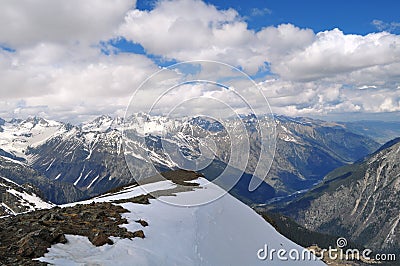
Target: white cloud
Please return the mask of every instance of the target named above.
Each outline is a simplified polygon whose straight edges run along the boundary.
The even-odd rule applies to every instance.
[[[268,15],[272,14],[272,11],[268,8],[253,8],[251,11],[251,15],[254,16],[261,16]]]
[[[389,32],[379,32],[366,35],[345,34],[337,29],[315,33],[309,29],[303,29],[290,24],[266,27],[258,31],[250,30],[245,20],[235,9],[219,10],[214,6],[198,0],[160,0],[151,11],[135,10],[135,0],[86,1],[72,0],[46,0],[34,2],[27,0],[4,0],[0,12],[0,45],[13,48],[16,52],[8,52],[0,49],[0,85],[1,99],[0,116],[9,117],[18,115],[39,114],[53,118],[83,120],[85,116],[103,113],[122,113],[134,89],[146,78],[159,68],[146,55],[118,54],[107,56],[100,52],[100,42],[122,37],[142,45],[148,53],[179,61],[201,59],[216,60],[240,67],[252,75],[264,67],[267,62],[276,79],[262,82],[274,112],[292,115],[304,115],[358,112],[372,113],[400,111],[400,36]],[[227,73],[221,70],[209,68],[207,73],[202,73],[205,77],[214,78]],[[375,24],[381,31],[398,25],[375,20]],[[150,88],[143,93],[156,93],[158,88]],[[193,90],[187,92],[196,95]]]
[[[235,10],[231,9],[225,10],[219,10],[214,6],[208,5],[201,1],[191,0],[178,0],[174,1],[160,1],[153,10],[149,11],[133,10],[127,13],[124,24],[120,28],[119,33],[128,39],[141,44],[149,53],[179,60],[188,60],[203,59],[223,61],[235,65],[244,67],[247,71],[254,72],[265,63],[265,57],[257,51],[251,47],[251,43],[256,43],[256,37],[253,32],[247,29],[247,25]]]
[[[7,118],[12,116],[16,110],[20,116],[34,115],[40,112],[47,117],[55,118],[62,117],[67,120],[74,120],[78,114],[82,116],[86,115],[106,113],[113,113],[127,106],[129,98],[136,88],[150,75],[159,69],[150,59],[142,55],[124,54],[107,56],[91,51],[93,56],[75,61],[65,59],[63,52],[56,53],[55,57],[49,56],[44,58],[28,50],[22,50],[10,56],[3,56],[0,68],[0,80],[3,103],[0,113]],[[21,107],[21,100],[25,103]]]
[[[113,32],[123,19],[124,14],[131,8],[135,6],[135,1],[131,0],[108,0],[104,1],[92,0],[87,0],[83,1],[77,0],[42,0],[38,1],[24,0],[3,0],[0,12],[0,43],[13,48],[17,48],[23,46],[28,46],[43,42],[52,42],[75,45],[77,42],[96,43],[100,40],[109,38],[113,36]]]
[[[246,72],[253,74],[259,69],[265,67],[265,62],[269,63],[272,71],[282,79],[301,82],[322,80],[333,83],[340,83],[357,86],[377,84],[381,85],[396,84],[399,71],[395,66],[400,62],[399,36],[385,32],[372,33],[365,36],[345,34],[337,29],[322,32],[315,34],[311,29],[302,29],[290,24],[285,24],[267,27],[257,32],[248,29],[247,25],[237,12],[233,10],[217,10],[214,6],[193,0],[178,0],[174,1],[160,1],[152,11],[133,10],[128,13],[119,33],[129,39],[140,44],[150,53],[162,56],[166,58],[180,60],[208,59],[226,62],[236,66],[241,66]],[[194,7],[198,10],[194,15],[190,10]]]
[[[376,66],[383,66],[400,62],[400,36],[391,34],[386,32],[372,33],[365,36],[358,35],[344,34],[338,29],[317,33],[315,39],[312,43],[301,50],[290,53],[278,62],[271,62],[272,70],[281,75],[281,77],[293,80],[313,80],[325,78],[358,71]]]
[[[374,19],[371,23],[374,26],[380,31],[385,31],[392,32],[400,29],[400,22],[392,22],[388,23],[381,20]]]
[[[217,60],[243,67],[250,74],[265,66],[265,62],[269,63],[272,71],[283,79],[295,81],[306,81],[325,80],[331,82],[347,82],[358,86],[364,82],[385,84],[386,85],[399,75],[399,68],[394,67],[400,60],[400,36],[385,32],[373,33],[364,36],[347,34],[337,29],[329,30],[315,34],[312,30],[299,28],[290,24],[267,27],[257,32],[248,29],[242,17],[235,10],[217,10],[214,6],[193,0],[177,0],[175,1],[160,1],[152,11],[133,10],[128,13],[123,24],[120,28],[120,34],[135,42],[139,43],[150,53],[178,60],[208,59]],[[190,12],[191,8],[195,8],[197,13]]]
[[[7,118],[15,116],[40,115],[51,118],[78,121],[89,115],[105,113],[111,114],[123,110],[126,106],[131,94],[146,77],[159,69],[150,59],[142,55],[124,54],[106,56],[100,52],[99,42],[115,37],[115,31],[122,22],[127,11],[135,6],[135,1],[129,0],[88,1],[70,0],[66,1],[56,0],[30,1],[29,0],[13,1],[5,0],[0,11],[0,45],[15,49],[15,52],[8,52],[0,49],[0,79],[2,99],[2,104],[0,108],[0,115]]]
[[[355,113],[375,113],[400,112],[400,89],[378,88],[374,86],[365,87],[362,89],[356,89],[352,87],[348,87],[340,83],[335,83],[319,81],[302,82],[275,80],[268,80],[259,84],[263,89],[264,93],[268,98],[274,112],[280,114],[284,114],[292,116],[306,115],[321,115]]]
[[[291,24],[282,24],[276,27],[272,26],[263,29],[256,33],[257,39],[257,50],[264,54],[267,60],[272,65],[278,64],[282,59],[288,55],[297,53],[302,51],[306,47],[310,46],[315,40],[315,35],[313,31],[309,29],[301,29]]]

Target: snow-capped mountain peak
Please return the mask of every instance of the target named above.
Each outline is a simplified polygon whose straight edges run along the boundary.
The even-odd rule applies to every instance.
[[[37,117],[31,117],[25,120],[12,120],[2,126],[2,131],[0,131],[0,148],[16,156],[17,157],[26,158],[26,154],[29,147],[35,147],[41,145],[51,138],[62,134],[66,131],[65,124]]]
[[[105,132],[109,130],[114,129],[120,128],[122,127],[123,119],[119,117],[113,118],[107,115],[103,115],[98,117],[92,121],[85,123],[82,124],[81,127],[84,132],[91,132],[89,131],[96,132]]]

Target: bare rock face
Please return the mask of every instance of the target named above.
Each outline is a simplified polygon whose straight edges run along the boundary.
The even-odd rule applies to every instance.
[[[18,241],[17,244],[19,248],[16,254],[22,257],[34,258],[46,252],[48,247],[48,244],[52,245],[58,243],[66,243],[67,241],[61,229],[57,229],[51,228],[50,230],[47,228],[43,228],[36,231],[31,232]]]
[[[400,205],[400,138],[386,144],[375,153],[361,162],[340,168],[334,171],[327,176],[324,182],[301,198],[288,205],[283,211],[308,229],[345,237],[352,241],[359,243],[378,252],[382,250],[394,251],[400,249],[400,217],[399,213]]]

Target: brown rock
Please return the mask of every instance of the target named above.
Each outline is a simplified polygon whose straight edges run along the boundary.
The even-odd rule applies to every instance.
[[[141,219],[139,220],[134,221],[137,223],[139,223],[144,227],[148,226],[148,223],[145,221]]]
[[[99,233],[97,233],[91,240],[89,239],[93,245],[98,246],[102,246],[106,244],[112,245],[113,243],[113,242],[108,236],[101,232]]]
[[[133,234],[134,239],[136,237],[138,237],[144,239],[145,237],[144,232],[141,230],[137,230],[139,231],[135,231]]]
[[[33,257],[34,255],[35,246],[35,242],[32,238],[31,236],[27,236],[23,238],[18,242],[18,244],[19,248],[17,252],[17,255],[19,255],[23,257]]]
[[[53,244],[60,243],[64,244],[68,242],[64,234],[61,229],[57,228],[57,229],[52,230],[51,235],[51,242],[49,243]]]

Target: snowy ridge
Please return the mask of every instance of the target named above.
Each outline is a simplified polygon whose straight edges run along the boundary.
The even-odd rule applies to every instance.
[[[304,261],[262,261],[257,258],[257,251],[266,244],[271,248],[295,249],[302,253],[303,248],[295,244],[281,235],[260,216],[247,206],[228,194],[218,200],[198,207],[184,207],[174,206],[155,199],[150,201],[149,206],[130,202],[121,204],[125,208],[131,212],[123,214],[129,223],[124,226],[131,231],[142,229],[147,236],[143,239],[128,239],[112,238],[114,244],[97,247],[93,246],[86,237],[71,235],[67,235],[68,244],[54,244],[40,261],[60,265],[206,265],[259,265],[304,264]],[[93,201],[101,202],[125,199],[144,194],[150,191],[164,190],[174,188],[176,185],[170,181],[162,181],[141,186],[131,186],[117,193],[105,195],[88,201],[80,202],[80,204],[88,204]],[[201,184],[201,188],[188,192],[180,192],[174,198],[174,202],[184,204],[188,198],[203,198],[220,192],[220,188],[204,179],[201,178],[195,181]],[[134,221],[142,219],[148,222],[149,226],[144,228],[138,223]],[[309,261],[306,265],[324,265],[318,261]]]

